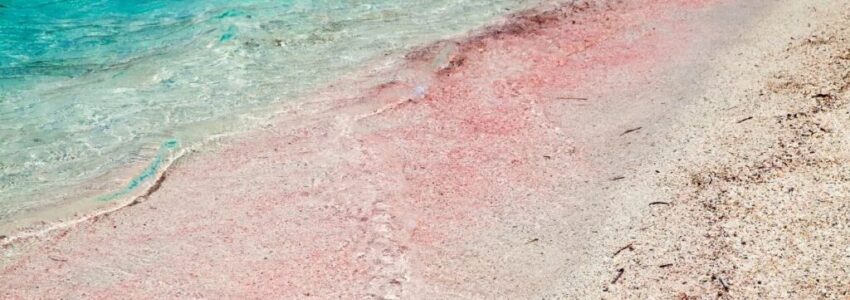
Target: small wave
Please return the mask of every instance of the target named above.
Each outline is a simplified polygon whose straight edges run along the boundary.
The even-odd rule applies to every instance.
[[[175,139],[170,139],[162,143],[160,149],[151,163],[138,175],[132,179],[130,181],[125,188],[119,191],[106,195],[97,198],[98,201],[112,201],[124,197],[139,188],[144,183],[157,177],[161,168],[170,161],[173,160],[172,155],[179,147],[179,142]]]

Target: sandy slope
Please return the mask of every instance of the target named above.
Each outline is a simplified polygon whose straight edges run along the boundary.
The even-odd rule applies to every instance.
[[[767,213],[752,217],[726,200],[723,218],[705,205],[711,195],[763,195],[742,197],[757,206],[774,190],[758,181],[734,181],[727,173],[739,173],[775,152],[755,151],[813,126],[806,120],[839,113],[836,108],[775,126],[774,116],[819,105],[811,86],[769,81],[783,70],[796,76],[812,53],[799,49],[782,53],[792,38],[806,37],[822,23],[843,22],[839,2],[648,0],[566,6],[544,13],[525,14],[461,40],[438,43],[411,53],[404,69],[360,79],[360,84],[373,83],[355,97],[334,88],[278,119],[273,126],[224,141],[216,148],[193,154],[170,170],[161,186],[140,203],[47,236],[4,245],[8,259],[0,275],[0,293],[7,298],[53,297],[80,298],[261,298],[273,295],[282,298],[629,298],[732,295],[757,296],[753,280],[767,262],[743,263],[740,257],[791,255],[795,249],[771,250],[772,240],[748,243],[753,248],[737,249],[723,230],[739,225],[738,238],[772,222]],[[786,274],[774,286],[789,289],[802,285],[796,272]],[[803,167],[780,169],[799,178],[765,177],[804,182],[811,176]],[[817,133],[825,137],[796,142],[814,148],[830,141],[827,133]],[[824,187],[809,185],[799,193],[827,192]],[[793,236],[819,246],[823,238]],[[840,139],[831,143],[836,153],[829,158],[839,158]],[[833,297],[841,283],[831,282]]]

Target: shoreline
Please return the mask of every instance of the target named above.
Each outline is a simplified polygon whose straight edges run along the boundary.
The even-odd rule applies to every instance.
[[[105,189],[66,203],[59,203],[36,209],[12,214],[12,220],[0,224],[0,247],[10,245],[20,240],[42,237],[50,232],[67,228],[139,203],[155,192],[164,180],[169,169],[187,155],[197,152],[216,148],[221,143],[226,143],[228,139],[238,139],[240,135],[245,135],[272,126],[276,126],[279,118],[293,112],[304,106],[327,105],[324,109],[329,109],[334,106],[324,102],[345,102],[333,97],[318,100],[322,95],[330,93],[355,93],[357,99],[372,92],[376,87],[370,87],[370,81],[379,80],[378,86],[394,81],[391,74],[403,71],[416,61],[425,62],[424,57],[430,55],[436,73],[448,67],[452,62],[439,60],[434,50],[439,52],[447,45],[455,45],[481,37],[506,28],[513,27],[515,31],[518,24],[529,21],[525,19],[550,11],[561,4],[542,3],[537,7],[525,9],[505,15],[478,29],[474,29],[450,38],[437,40],[424,45],[401,51],[397,59],[377,58],[367,65],[387,65],[376,73],[367,66],[362,67],[350,74],[346,74],[333,83],[315,90],[290,103],[278,103],[267,108],[275,111],[267,120],[236,131],[213,135],[186,147],[180,147],[176,154],[170,155],[166,165],[156,168],[156,174],[149,179],[141,181],[142,186],[123,191]],[[112,185],[119,187],[128,185],[142,175],[152,162],[118,169],[109,172],[121,172],[138,169],[129,181]],[[91,204],[111,195],[120,195],[112,200],[108,200],[109,204]],[[335,91],[343,82],[359,82],[345,87],[345,91]],[[394,103],[385,108],[390,108],[399,103]]]
[[[361,98],[372,93],[379,92],[381,88],[398,83],[399,74],[411,72],[400,76],[415,81],[409,77],[419,76],[424,79],[450,71],[457,63],[452,56],[459,51],[456,47],[467,46],[487,37],[528,34],[549,22],[557,21],[550,15],[575,5],[558,0],[508,14],[487,25],[447,39],[441,39],[403,51],[399,61],[377,58],[371,63],[389,64],[376,73],[366,66],[350,74],[344,75],[334,83],[316,90],[291,103],[283,103],[271,106],[275,111],[267,121],[236,131],[214,135],[187,147],[180,147],[177,155],[171,155],[166,165],[157,169],[156,175],[149,180],[142,181],[143,186],[131,189],[128,194],[106,202],[111,204],[99,205],[88,203],[110,195],[123,194],[121,190],[103,190],[77,200],[14,214],[13,220],[0,224],[0,246],[10,245],[20,240],[42,237],[50,232],[67,228],[139,203],[155,191],[164,180],[169,169],[186,155],[215,148],[220,144],[271,126],[279,126],[280,118],[290,113],[304,114],[296,110],[308,106],[326,106],[313,113],[333,108],[332,102],[345,103],[345,99],[339,99],[335,96],[320,96],[329,94],[352,93],[356,95],[353,99]],[[130,181],[135,180],[151,162],[114,171],[119,172],[137,169]],[[402,99],[360,117],[393,108],[408,101]],[[409,87],[412,98],[422,97],[417,95],[421,83]],[[335,91],[343,82],[359,82],[344,87],[345,91]],[[129,185],[129,181],[114,185],[118,187]],[[590,8],[586,1],[583,8],[576,6],[578,10]],[[72,207],[85,207],[81,211]]]
[[[151,161],[160,143],[172,137],[187,145],[202,141],[208,136],[254,126],[281,102],[300,98],[389,54],[397,55],[408,47],[458,35],[491,23],[507,13],[534,6],[539,0],[496,0],[488,3],[443,1],[433,3],[378,1],[371,3],[339,3],[294,5],[254,2],[207,5],[175,4],[154,6],[133,4],[134,12],[124,18],[114,18],[128,7],[108,5],[88,6],[62,23],[81,31],[88,25],[112,22],[97,38],[116,41],[90,49],[83,44],[73,43],[62,49],[40,49],[40,39],[28,39],[27,30],[52,30],[49,15],[62,11],[63,3],[44,3],[44,15],[22,3],[2,9],[13,15],[5,23],[11,35],[21,39],[20,43],[10,43],[9,53],[20,51],[20,61],[13,59],[13,65],[21,65],[5,80],[15,85],[4,91],[3,113],[10,125],[0,132],[9,140],[0,150],[7,158],[1,165],[4,175],[0,197],[0,224],[19,212],[31,211],[121,189]],[[146,47],[146,42],[158,43],[143,37],[164,34],[173,29],[182,42]],[[154,22],[161,17],[163,22],[151,31],[137,31],[125,21]],[[61,59],[66,55],[78,57],[77,62],[88,61],[87,69]],[[43,42],[67,38],[64,31],[57,31]],[[14,25],[16,18],[45,19],[36,24],[26,22]],[[85,118],[88,110],[96,110],[106,119]],[[167,20],[173,13],[187,23],[174,23]],[[122,55],[92,56],[88,54],[117,51]],[[74,106],[62,113],[59,108],[64,105]],[[284,24],[296,25],[287,29],[275,27]],[[120,40],[134,40],[139,42],[124,44]],[[37,61],[54,67],[39,67]],[[28,102],[43,99],[33,106]],[[49,115],[62,115],[60,120]],[[243,26],[246,31],[233,30]]]
[[[505,20],[455,39],[438,41],[410,51],[397,69],[365,70],[343,86],[332,86],[315,94],[316,100],[297,104],[304,110],[278,113],[270,126],[228,137],[167,167],[140,201],[21,242],[2,244],[8,262],[0,272],[2,293],[7,296],[102,297],[259,297],[271,295],[304,298],[416,298],[571,297],[673,295],[668,292],[621,289],[640,283],[625,264],[646,249],[639,243],[619,248],[657,212],[658,203],[670,203],[678,192],[664,181],[680,175],[677,160],[712,159],[687,146],[694,140],[713,145],[697,124],[723,122],[728,116],[706,114],[720,104],[700,99],[714,90],[714,83],[749,72],[724,54],[744,46],[769,51],[734,36],[756,35],[769,9],[728,1],[665,0],[630,3],[566,5],[511,14]],[[771,4],[799,14],[803,5]],[[792,37],[807,30],[784,23]],[[715,293],[710,289],[686,295]],[[720,91],[718,98],[735,94]]]
[[[341,75],[329,84],[316,86],[293,100],[271,104],[242,111],[228,118],[243,119],[257,119],[262,120],[240,125],[234,130],[202,138],[180,148],[167,165],[160,168],[154,177],[141,183],[148,186],[126,190],[126,187],[145,173],[150,164],[156,160],[156,155],[151,155],[150,160],[110,170],[93,180],[70,187],[61,187],[51,192],[45,192],[44,197],[51,199],[68,198],[73,200],[64,200],[38,207],[27,209],[10,214],[8,220],[0,221],[0,246],[10,244],[16,240],[44,234],[55,229],[60,229],[125,207],[144,197],[171,165],[187,153],[196,152],[241,135],[273,126],[278,118],[302,107],[316,105],[323,101],[345,101],[334,96],[320,100],[316,100],[333,91],[358,95],[369,93],[371,81],[387,82],[391,74],[405,67],[408,54],[430,47],[460,41],[481,33],[482,28],[495,28],[518,15],[530,13],[559,5],[565,0],[556,0],[551,2],[522,5],[520,9],[499,17],[494,18],[485,25],[456,33],[447,37],[428,42],[423,45],[398,49],[381,57],[375,57],[363,65]],[[156,145],[146,145],[139,151],[157,153]],[[105,201],[99,200],[110,195],[124,195],[113,200]],[[162,142],[175,137],[163,136]],[[357,83],[346,86],[346,82],[352,81]],[[367,86],[355,86],[363,83]],[[266,114],[270,109],[274,113]]]

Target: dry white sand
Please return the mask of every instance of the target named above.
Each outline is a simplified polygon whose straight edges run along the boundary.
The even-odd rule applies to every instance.
[[[676,117],[679,126],[671,127],[674,136],[687,137],[674,148],[680,155],[666,164],[665,174],[652,187],[667,194],[649,207],[651,215],[636,222],[618,247],[611,248],[610,274],[600,280],[608,298],[677,299],[847,299],[850,295],[850,206],[850,113],[847,105],[850,94],[850,6],[844,1],[782,1],[770,6],[764,17],[752,23],[733,45],[712,58],[712,66],[698,85],[705,91]]]

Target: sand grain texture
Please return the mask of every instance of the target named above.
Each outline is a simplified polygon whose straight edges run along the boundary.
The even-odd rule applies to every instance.
[[[677,164],[677,172],[661,181],[662,185],[677,191],[669,204],[653,208],[651,217],[639,224],[629,240],[630,249],[616,256],[610,269],[626,270],[616,284],[605,284],[611,298],[677,298],[681,299],[716,298],[741,299],[845,299],[850,296],[850,254],[848,250],[848,195],[850,172],[848,145],[850,121],[847,107],[850,65],[847,42],[850,37],[847,5],[818,2],[776,9],[764,22],[785,17],[809,20],[807,34],[789,36],[786,47],[737,62],[753,64],[756,75],[749,80],[729,82],[715,81],[732,91],[707,93],[706,99],[727,99],[710,101],[715,114],[727,116],[725,121],[704,125],[708,141],[682,148],[693,159]],[[774,27],[760,32],[787,37],[789,28]],[[818,15],[819,21],[809,19]]]
[[[754,297],[805,284],[797,273],[789,273],[768,290],[758,290],[756,268],[791,263],[763,253],[792,253],[791,246],[839,260],[847,258],[825,244],[847,245],[823,232],[802,230],[839,222],[840,214],[821,215],[842,201],[831,196],[844,186],[833,176],[830,190],[815,184],[822,174],[840,174],[843,89],[838,86],[842,63],[837,42],[808,43],[784,53],[788,57],[800,57],[800,63],[776,59],[791,37],[809,36],[812,29],[797,21],[814,19],[847,22],[835,13],[836,1],[818,1],[828,12],[809,15],[815,5],[783,1],[589,1],[521,14],[464,38],[439,42],[411,52],[402,70],[366,72],[351,85],[365,87],[355,94],[334,86],[260,130],[223,140],[218,146],[188,156],[172,168],[156,190],[136,204],[67,229],[3,246],[8,257],[0,275],[0,294],[5,298],[402,298],[406,299],[629,298],[734,295]],[[773,223],[792,226],[795,238],[810,244],[789,244],[748,236]],[[807,283],[837,298],[843,282],[815,269],[823,285]],[[804,70],[827,70],[804,58],[830,52],[834,73],[807,76]],[[788,81],[776,81],[761,99],[753,88],[788,66]],[[810,201],[811,210],[800,210],[794,201],[810,197],[831,201],[826,204]],[[795,268],[838,266],[810,260]],[[739,258],[758,254],[767,260],[745,264]],[[717,286],[711,276],[728,280],[729,291]],[[776,213],[798,213],[800,218],[773,218]],[[775,65],[761,68],[749,63],[772,60]],[[727,55],[743,49],[754,50],[737,58]],[[778,238],[790,238],[791,231],[774,231]],[[739,85],[722,85],[745,75]],[[647,272],[657,263],[671,267]],[[798,288],[799,295],[817,295]],[[781,190],[785,198],[770,197]],[[620,268],[624,274],[611,283]]]

